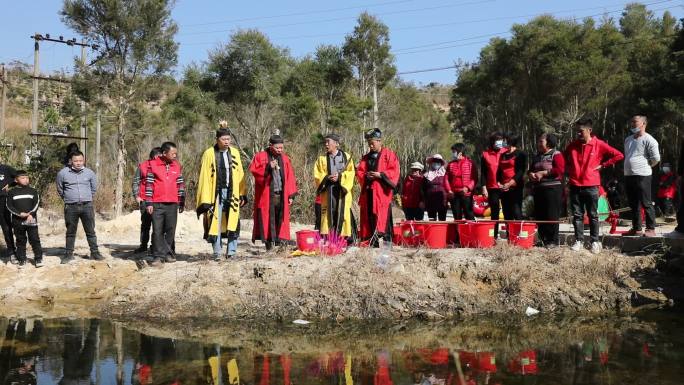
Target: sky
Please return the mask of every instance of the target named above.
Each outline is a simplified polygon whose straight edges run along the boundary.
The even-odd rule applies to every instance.
[[[176,39],[180,43],[178,62],[174,75],[179,78],[185,65],[205,62],[210,51],[229,40],[231,34],[240,29],[256,28],[265,33],[275,45],[288,49],[294,57],[303,57],[314,52],[316,47],[323,44],[342,45],[346,35],[352,32],[358,15],[366,10],[387,24],[390,30],[390,41],[398,71],[402,79],[419,84],[437,83],[454,84],[457,75],[453,68],[433,70],[452,66],[458,61],[472,62],[477,60],[480,51],[492,37],[508,37],[512,25],[525,22],[541,14],[549,14],[565,19],[593,17],[597,19],[607,15],[618,19],[627,1],[609,0],[451,0],[351,0],[345,1],[279,0],[226,1],[212,0],[176,0],[172,15],[179,27]],[[61,22],[58,12],[63,2],[56,0],[29,1],[0,0],[4,15],[0,24],[0,63],[18,60],[33,64],[33,43],[30,37],[35,32],[68,39],[78,36]],[[40,70],[44,73],[60,70],[70,73],[73,69],[73,57],[81,54],[79,48],[57,43],[41,42]],[[678,19],[684,18],[684,0],[642,0],[657,16],[668,10]]]

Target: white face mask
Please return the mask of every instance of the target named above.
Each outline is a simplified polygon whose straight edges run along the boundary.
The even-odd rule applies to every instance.
[[[500,149],[504,147],[505,146],[505,142],[502,140],[497,140],[496,142],[495,140],[494,147],[496,149]]]
[[[439,163],[432,163],[431,165],[431,169],[434,171],[436,171],[440,169],[441,168],[441,164]]]
[[[457,152],[452,152],[453,159],[458,159],[459,153]]]
[[[634,127],[634,126],[630,128],[630,132],[633,134],[636,134],[640,132],[640,128],[638,127]]]
[[[668,173],[672,170],[668,167],[663,167],[662,169],[663,173]]]

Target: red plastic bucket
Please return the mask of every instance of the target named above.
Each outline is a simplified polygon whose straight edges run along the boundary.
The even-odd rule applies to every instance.
[[[452,222],[447,224],[447,245],[458,245],[459,241],[458,230],[458,226],[459,222]]]
[[[533,223],[520,221],[521,222],[508,222],[508,243],[522,248],[533,248],[535,241],[535,236],[537,232],[537,224]]]
[[[298,250],[306,252],[315,251],[318,249],[318,244],[317,240],[319,237],[319,232],[315,230],[302,230],[296,232],[297,246]]]
[[[392,238],[393,244],[402,246],[403,244],[404,246],[404,241],[401,228],[401,225],[394,225],[393,227]]]
[[[495,243],[494,234],[494,222],[470,222],[466,223],[458,224],[458,228],[461,246],[465,248],[484,248],[493,247]]]
[[[401,224],[401,234],[403,242],[405,246],[418,246],[422,244],[424,240],[424,225],[422,224],[411,221],[406,221]]]
[[[442,248],[446,248],[447,244],[447,234],[448,224],[444,223],[428,223],[423,225],[423,238],[425,245],[429,248],[438,249]]]

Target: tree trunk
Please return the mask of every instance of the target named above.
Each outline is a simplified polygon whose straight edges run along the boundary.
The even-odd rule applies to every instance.
[[[376,75],[375,66],[373,66],[372,74],[373,98],[373,128],[379,128],[379,122],[378,103],[377,80]]]
[[[123,100],[120,100],[118,117],[117,138],[117,167],[115,191],[115,199],[114,216],[117,217],[121,216],[123,208],[123,183],[125,171],[126,161],[125,134],[125,108]]]

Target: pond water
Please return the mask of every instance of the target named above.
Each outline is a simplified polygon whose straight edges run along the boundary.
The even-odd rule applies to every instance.
[[[297,325],[165,324],[122,324],[105,320],[63,319],[0,319],[0,384],[216,384],[293,385],[304,384],[367,385],[418,384],[424,385],[525,384],[684,384],[684,314],[662,311],[648,311],[637,315],[551,318],[482,319],[433,323],[387,323],[383,322]]]

